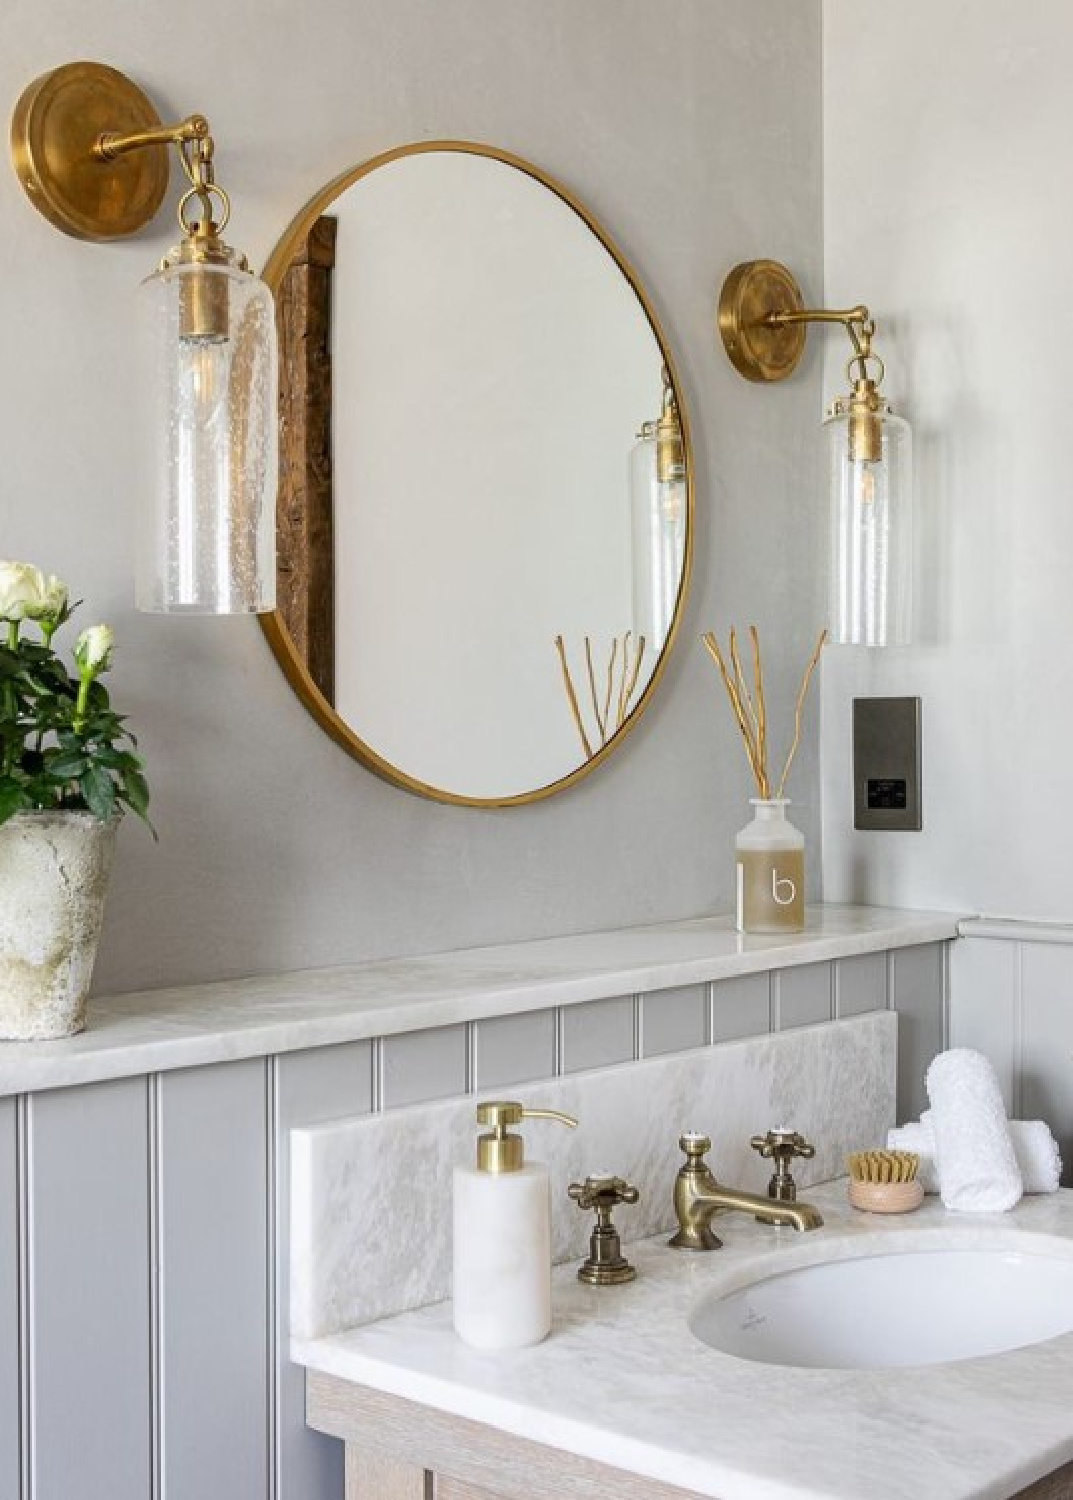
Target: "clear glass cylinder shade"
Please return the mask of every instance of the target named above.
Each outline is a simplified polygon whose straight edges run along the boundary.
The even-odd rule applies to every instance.
[[[265,612],[275,606],[275,515],[277,480],[277,361],[274,304],[266,283],[235,265],[186,263],[173,264],[146,279],[142,288],[151,344],[154,439],[154,492],[141,510],[136,598],[141,610],[172,613],[229,614]]]
[[[679,441],[677,458],[669,462],[667,447],[655,436],[656,423],[647,423],[630,456],[631,556],[633,625],[635,636],[644,636],[649,651],[658,655],[668,635],[674,615],[684,567],[687,491],[685,469]]]
[[[873,418],[882,428],[877,460],[871,461],[859,452],[869,445],[858,441],[848,401],[836,401],[825,422],[829,440],[831,503],[829,631],[833,642],[877,647],[910,643],[912,631],[913,589],[913,489],[911,428],[883,402]]]

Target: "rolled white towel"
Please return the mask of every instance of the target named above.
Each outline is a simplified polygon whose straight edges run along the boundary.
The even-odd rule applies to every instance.
[[[1045,1120],[1030,1121],[1010,1121],[1009,1126],[1012,1143],[1021,1173],[1025,1193],[1050,1193],[1058,1190],[1063,1165],[1058,1144]]]
[[[1007,1122],[1016,1159],[1022,1176],[1024,1194],[1055,1193],[1060,1185],[1062,1162],[1058,1144],[1045,1121],[1027,1121],[1011,1120]],[[938,1194],[940,1190],[940,1164],[938,1160],[931,1111],[925,1111],[920,1120],[888,1131],[887,1149],[912,1151],[920,1157],[918,1176],[926,1194]]]
[[[940,1169],[941,1200],[948,1209],[975,1212],[1003,1212],[1013,1207],[1023,1195],[1022,1178],[1010,1136],[1001,1091],[990,1062],[981,1053],[968,1049],[953,1049],[938,1055],[929,1066],[926,1081]]]

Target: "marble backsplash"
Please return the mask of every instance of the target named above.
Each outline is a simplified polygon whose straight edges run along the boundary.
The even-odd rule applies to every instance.
[[[548,1164],[553,1194],[553,1255],[556,1263],[584,1258],[593,1218],[568,1200],[566,1187],[593,1171],[608,1170],[628,1178],[641,1191],[638,1205],[619,1207],[616,1217],[624,1243],[673,1229],[672,1186],[681,1158],[677,1137],[685,1130],[703,1131],[715,1141],[710,1161],[719,1180],[762,1192],[771,1170],[749,1147],[750,1136],[782,1124],[799,1130],[817,1147],[814,1160],[797,1162],[794,1174],[801,1188],[843,1174],[846,1151],[882,1144],[895,1116],[897,1016],[885,1011],[508,1089],[530,1107],[560,1109],[580,1119],[577,1132],[551,1122],[526,1122],[527,1158]],[[466,1097],[291,1131],[291,1335],[312,1339],[445,1298],[450,1292],[452,1167],[475,1159],[475,1097]]]

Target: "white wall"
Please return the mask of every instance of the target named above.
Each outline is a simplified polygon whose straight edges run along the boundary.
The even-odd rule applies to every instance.
[[[735,375],[712,336],[714,290],[735,260],[762,253],[789,260],[814,292],[820,285],[819,0],[585,0],[366,0],[173,5],[11,0],[0,19],[0,95],[10,106],[33,76],[68,59],[93,56],[125,68],[150,90],[165,114],[207,111],[218,140],[219,177],[235,198],[233,238],[258,264],[312,190],[353,163],[409,138],[450,136],[490,141],[533,160],[573,189],[607,226],[648,283],[678,357],[695,430],[699,513],[695,583],[680,647],[652,707],[621,752],[567,795],[500,814],[429,804],[378,781],[323,736],[289,690],[254,622],[138,618],[131,604],[131,532],[145,442],[137,411],[141,379],[131,360],[134,289],[175,236],[165,220],[129,245],[91,246],[61,237],[32,211],[11,173],[0,173],[0,307],[6,355],[0,366],[4,473],[0,491],[0,554],[28,558],[69,577],[89,619],[108,618],[119,632],[113,691],[139,732],[151,777],[160,847],[131,825],[123,829],[97,984],[112,989],[505,940],[731,907],[729,843],[749,793],[742,755],[713,674],[695,642],[702,628],[753,617],[780,646],[770,664],[772,700],[786,696],[819,616],[818,538],[800,496],[812,478],[819,372],[814,354],[802,378],[762,395]],[[794,771],[795,816],[818,846],[818,772],[811,742]]]
[[[1040,0],[1015,12],[997,0],[910,0],[895,7],[824,0],[825,291],[830,304],[865,299],[879,318],[878,348],[888,362],[890,392],[915,425],[927,637],[906,651],[832,651],[826,658],[823,697],[825,892],[826,896],[1057,920],[1073,914],[1063,781],[1073,736],[1073,506],[1070,485],[1069,347],[1073,313],[1064,278],[1073,209],[1067,186],[1073,139],[1073,100],[1068,81],[1073,14],[1063,0]],[[849,726],[852,695],[917,693],[923,698],[923,833],[853,834]],[[845,352],[831,335],[826,389],[836,389]]]

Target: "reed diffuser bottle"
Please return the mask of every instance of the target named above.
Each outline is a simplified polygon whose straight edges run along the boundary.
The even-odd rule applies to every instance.
[[[753,820],[736,836],[736,928],[740,932],[771,933],[802,931],[804,926],[804,834],[786,818],[787,799],[750,799],[754,810]]]
[[[736,924],[738,931],[763,934],[802,931],[805,921],[804,882],[804,835],[786,818],[787,799],[782,795],[801,737],[804,705],[811,679],[828,635],[822,631],[804,673],[796,703],[793,738],[778,782],[773,782],[768,770],[768,722],[759,632],[751,625],[752,684],[742,664],[735,628],[731,628],[726,656],[713,632],[706,632],[702,640],[721,674],[759,794],[752,800],[754,819],[736,836]]]

